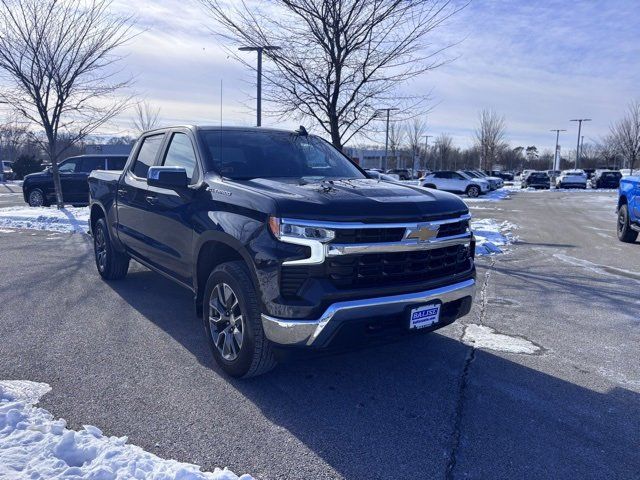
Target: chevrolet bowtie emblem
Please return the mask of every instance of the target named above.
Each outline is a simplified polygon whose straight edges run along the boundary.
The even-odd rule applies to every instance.
[[[416,228],[412,229],[408,229],[405,239],[410,240],[417,240],[420,242],[425,242],[434,238],[437,237],[439,230],[439,225],[421,225]]]

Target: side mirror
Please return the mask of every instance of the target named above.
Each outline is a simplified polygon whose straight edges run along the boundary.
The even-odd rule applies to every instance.
[[[187,176],[186,169],[182,167],[160,166],[153,166],[149,168],[147,176],[147,184],[150,186],[175,190],[188,188],[189,180]]]

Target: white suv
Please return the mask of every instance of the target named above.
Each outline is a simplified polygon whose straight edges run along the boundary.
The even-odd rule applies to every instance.
[[[462,172],[448,171],[439,171],[428,174],[420,180],[422,187],[432,188],[450,192],[460,193],[464,193],[473,198],[489,191],[489,183],[485,180],[477,178],[471,178]]]
[[[560,176],[557,177],[556,182],[556,188],[576,188],[587,189],[587,175],[583,170],[579,169],[575,169],[573,170],[566,170],[562,172]]]

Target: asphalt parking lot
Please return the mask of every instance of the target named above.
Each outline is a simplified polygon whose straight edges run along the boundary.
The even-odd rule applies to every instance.
[[[583,192],[519,192],[500,202],[472,202],[473,216],[513,222],[518,240],[505,254],[478,259],[479,294],[471,315],[435,333],[372,349],[284,364],[270,374],[246,381],[230,380],[215,367],[188,292],[138,265],[124,281],[107,284],[95,272],[90,239],[83,235],[33,231],[0,232],[0,378],[42,381],[53,387],[39,404],[77,429],[86,424],[98,425],[106,434],[121,436],[163,457],[196,463],[209,470],[223,466],[261,478],[584,478],[636,478],[640,469],[640,245],[621,244],[615,238],[615,193]],[[537,346],[534,354],[515,354],[488,348],[476,348],[462,341],[466,329],[480,325]]]

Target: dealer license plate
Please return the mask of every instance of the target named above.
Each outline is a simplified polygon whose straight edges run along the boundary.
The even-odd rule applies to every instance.
[[[410,313],[409,329],[420,329],[435,325],[439,322],[441,304],[438,303],[425,305],[412,309]]]

